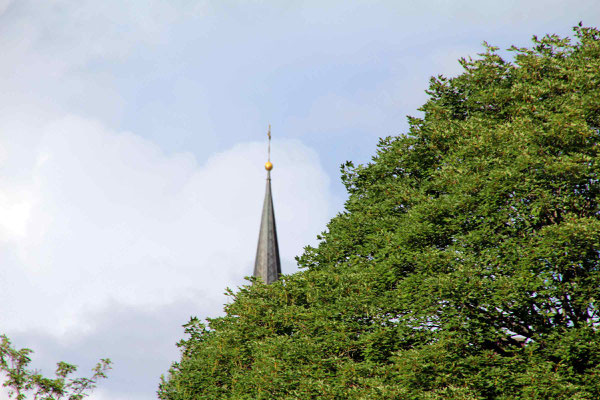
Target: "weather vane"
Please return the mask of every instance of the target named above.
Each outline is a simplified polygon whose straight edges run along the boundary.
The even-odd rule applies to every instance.
[[[270,153],[271,133],[271,126],[269,123],[267,135],[268,135],[268,160],[266,164],[265,162],[265,168],[267,171],[271,171],[273,167],[273,165],[270,161]]]

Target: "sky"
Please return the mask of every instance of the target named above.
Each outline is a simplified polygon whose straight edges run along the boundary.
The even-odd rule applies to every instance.
[[[0,266],[0,332],[8,335],[18,347],[34,348],[33,367],[51,375],[55,361],[76,363],[85,376],[99,358],[110,357],[114,364],[107,380],[100,383],[90,400],[154,400],[160,377],[179,356],[175,343],[184,337],[182,326],[192,316],[203,318],[221,315],[227,287],[237,289],[252,272],[264,192],[267,125],[272,124],[273,194],[284,274],[298,271],[294,259],[325,230],[328,220],[343,210],[346,192],[339,178],[339,166],[347,160],[369,163],[379,138],[407,132],[406,115],[418,116],[430,76],[460,74],[459,57],[478,57],[483,40],[500,47],[528,46],[532,36],[554,33],[564,36],[581,20],[585,26],[600,26],[600,4],[597,0],[413,1],[327,1],[55,0],[0,0]]]

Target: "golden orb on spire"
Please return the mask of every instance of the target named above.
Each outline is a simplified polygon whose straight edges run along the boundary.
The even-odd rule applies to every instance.
[[[273,164],[269,161],[265,163],[265,168],[267,171],[271,171],[273,167]]]

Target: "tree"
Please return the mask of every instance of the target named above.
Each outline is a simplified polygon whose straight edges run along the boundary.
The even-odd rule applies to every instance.
[[[78,370],[76,366],[63,362],[57,362],[56,378],[48,378],[43,376],[37,371],[27,369],[31,361],[30,354],[33,352],[29,349],[15,349],[8,338],[2,334],[0,338],[0,372],[4,375],[5,379],[3,386],[9,388],[9,397],[18,400],[23,400],[29,398],[36,400],[80,400],[87,396],[91,390],[95,388],[96,382],[102,378],[106,378],[106,372],[110,367],[111,361],[103,358],[93,369],[93,374],[91,378],[75,378],[69,377]]]
[[[317,247],[307,247],[298,261],[303,270],[268,286],[256,282],[233,293],[224,317],[209,319],[205,324],[194,318],[186,325],[187,338],[179,343],[183,355],[160,384],[159,397],[165,400],[214,399],[600,399],[600,166],[600,30],[575,26],[575,41],[553,35],[533,39],[532,48],[512,48],[513,62],[504,59],[488,44],[478,59],[460,59],[464,72],[456,78],[432,77],[422,118],[409,117],[410,129],[406,135],[381,139],[371,164],[355,166],[349,161],[342,168],[342,178],[349,193],[345,211],[331,220]]]

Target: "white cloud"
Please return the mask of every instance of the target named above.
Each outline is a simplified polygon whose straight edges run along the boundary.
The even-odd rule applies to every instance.
[[[28,202],[26,194],[18,193],[0,193],[0,241],[5,240],[16,240],[26,235],[26,227],[28,223],[32,204]]]
[[[200,7],[161,0],[151,0],[142,2],[109,0],[102,1],[84,0],[73,2],[66,0],[57,0],[41,2],[24,0],[12,5],[9,18],[5,21],[3,30],[14,35],[27,33],[21,43],[28,45],[21,50],[28,51],[34,47],[37,54],[60,63],[66,62],[71,66],[84,63],[95,57],[122,57],[127,55],[134,47],[161,41],[171,25],[179,19],[199,12]],[[8,2],[4,10],[12,3]]]
[[[199,303],[210,303],[212,311],[218,312],[224,300],[222,293],[225,287],[242,283],[242,277],[251,274],[264,187],[265,143],[245,143],[213,156],[202,166],[188,153],[166,155],[154,144],[131,133],[114,133],[95,122],[70,116],[46,125],[35,147],[35,157],[30,176],[12,186],[26,188],[20,192],[4,185],[0,198],[2,221],[0,225],[4,285],[11,283],[0,295],[5,312],[1,317],[3,327],[10,330],[45,329],[58,335],[79,334],[85,329],[84,311],[105,306],[110,300],[132,306],[161,305],[182,298],[193,298]],[[328,179],[322,170],[315,152],[296,141],[274,141],[272,150],[276,166],[273,172],[273,187],[283,260],[288,263],[323,228],[329,213]]]
[[[15,0],[0,0],[0,16],[9,8],[14,1]]]

